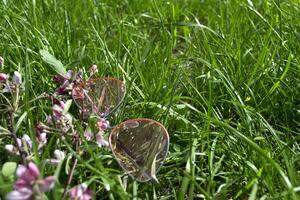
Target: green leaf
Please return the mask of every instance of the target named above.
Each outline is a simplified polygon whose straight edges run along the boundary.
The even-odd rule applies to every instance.
[[[5,128],[1,126],[0,127],[0,135],[3,134],[7,135],[10,134],[9,130],[8,130]]]
[[[26,110],[21,116],[17,122],[15,130],[16,132],[18,130],[22,122],[26,119],[27,115],[27,114]]]
[[[73,100],[71,99],[67,101],[66,100],[63,113],[65,114],[68,113],[69,110],[71,106]]]
[[[63,65],[61,61],[58,60],[51,54],[46,50],[40,50],[40,53],[44,62],[48,63],[57,73],[63,76],[66,76],[66,70]]]
[[[13,162],[8,162],[4,163],[4,164],[2,168],[2,172],[3,176],[8,177],[14,175],[15,172],[17,167],[17,163]]]

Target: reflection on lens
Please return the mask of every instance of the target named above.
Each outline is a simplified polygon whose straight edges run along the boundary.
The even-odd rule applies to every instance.
[[[105,116],[111,113],[115,109],[116,109],[123,99],[125,94],[125,86],[123,82],[117,79],[111,78],[99,78],[95,79],[86,81],[74,86],[72,92],[72,96],[74,101],[81,110],[88,114],[94,113]]]
[[[135,121],[131,120],[133,121],[129,121],[125,124],[125,128],[131,129],[129,128],[135,128],[139,127],[139,122],[137,121]]]
[[[140,119],[129,120],[122,123],[118,126],[113,129],[109,139],[110,145],[113,152],[119,164],[121,165],[125,172],[138,181],[145,182],[153,179],[164,161],[168,151],[169,141],[169,137],[167,132],[165,128],[159,123],[153,120],[140,118]]]

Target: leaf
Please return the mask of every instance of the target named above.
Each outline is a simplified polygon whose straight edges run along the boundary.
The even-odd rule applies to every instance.
[[[72,158],[72,154],[69,154],[67,157],[66,161],[65,170],[65,171],[68,176],[71,169],[70,165],[72,164],[70,163]]]
[[[56,59],[55,57],[46,50],[40,50],[40,53],[42,57],[43,61],[50,65],[57,73],[64,77],[65,77],[67,73],[66,70],[63,65],[61,61]]]
[[[19,128],[22,122],[26,119],[27,115],[27,114],[26,110],[21,116],[18,121],[16,125],[15,131],[17,131]]]
[[[64,112],[64,114],[68,113],[69,110],[71,106],[73,100],[71,99],[67,101],[66,102],[64,108],[63,114]]]
[[[14,175],[15,172],[17,167],[17,163],[13,162],[8,162],[4,163],[4,164],[2,168],[2,172],[3,176],[8,177]]]
[[[1,126],[0,127],[0,135],[3,134],[3,135],[10,134],[10,131],[5,128]]]

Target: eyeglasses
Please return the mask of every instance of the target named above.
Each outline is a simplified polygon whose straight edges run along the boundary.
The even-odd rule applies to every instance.
[[[165,127],[158,122],[150,119],[140,118],[125,121],[113,128],[109,137],[109,141],[110,147],[116,159],[125,172],[134,179],[141,182],[145,182],[152,179],[157,180],[156,175],[163,163],[167,155],[169,144],[169,136]],[[114,78],[99,78],[82,82],[74,86],[72,92],[73,99],[82,112],[86,119],[91,114],[96,114],[103,118],[105,118],[116,110],[124,99],[126,88],[123,82]]]

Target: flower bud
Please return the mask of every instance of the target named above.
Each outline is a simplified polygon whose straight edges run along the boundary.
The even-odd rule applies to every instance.
[[[0,73],[0,82],[5,82],[8,78],[10,76],[6,75],[8,74]]]
[[[56,91],[58,94],[62,94],[61,95],[66,93],[67,92],[67,88],[71,85],[70,84],[69,80],[65,79],[63,83],[59,86],[59,89],[58,87]]]
[[[29,183],[25,180],[23,179],[19,179],[15,182],[14,187],[14,189],[18,190],[24,188],[24,187],[28,187]]]
[[[25,142],[28,146],[29,149],[33,148],[32,147],[32,141],[30,137],[26,134],[24,136],[23,134],[22,140],[25,141]]]
[[[69,195],[72,200],[79,199],[81,199],[88,200],[92,198],[92,193],[88,188],[87,190],[87,186],[84,182],[83,184],[81,184],[72,188],[69,192]]]
[[[90,69],[89,72],[90,70],[90,76],[94,75],[94,74],[98,73],[98,68],[97,70],[98,66],[95,64],[93,64]]]
[[[18,147],[22,147],[22,140],[19,138],[17,138],[17,144],[20,146]]]
[[[64,110],[60,105],[55,104],[52,108],[52,112],[54,117],[61,117]]]
[[[36,138],[38,143],[38,147],[39,149],[47,143],[47,134],[44,132],[40,133],[38,133]]]
[[[88,126],[84,133],[84,135],[87,141],[89,141],[93,138],[93,134],[90,128]]]
[[[38,167],[32,162],[30,162],[26,168],[24,165],[19,165],[16,171],[16,175],[21,179],[25,181],[29,184],[33,183],[31,182],[37,180],[40,173]]]
[[[9,144],[7,145],[5,145],[5,149],[10,153],[15,154],[16,152],[15,151],[15,147],[13,145]]]
[[[107,140],[106,141],[102,134],[102,131],[99,131],[96,136],[96,142],[100,148],[101,147],[104,146],[105,147],[109,146],[109,144]]]
[[[47,177],[43,180],[42,181],[40,187],[40,191],[42,192],[46,192],[50,190],[54,187],[54,183],[55,181],[54,176],[49,176]]]
[[[19,85],[22,83],[22,78],[21,74],[17,71],[15,71],[12,79],[14,83],[14,84]]]
[[[27,168],[23,165],[18,165],[16,172],[17,177],[21,178],[20,177],[27,171]]]
[[[65,153],[64,152],[57,149],[54,151],[54,154],[55,158],[61,161],[62,159],[63,161],[65,157]]]
[[[97,123],[96,125],[99,130],[106,130],[109,126],[109,121],[103,118],[101,118]]]
[[[13,88],[12,86],[11,88],[12,85],[8,83],[4,85],[3,91],[4,93],[8,93],[12,92]]]
[[[32,189],[27,187],[24,187],[18,190],[14,190],[6,195],[5,198],[7,200],[27,200],[32,198],[33,193]]]
[[[40,173],[38,167],[33,162],[29,162],[28,167],[28,171],[30,172],[30,176],[31,174],[33,178],[34,176],[34,179],[37,179],[39,177]]]

